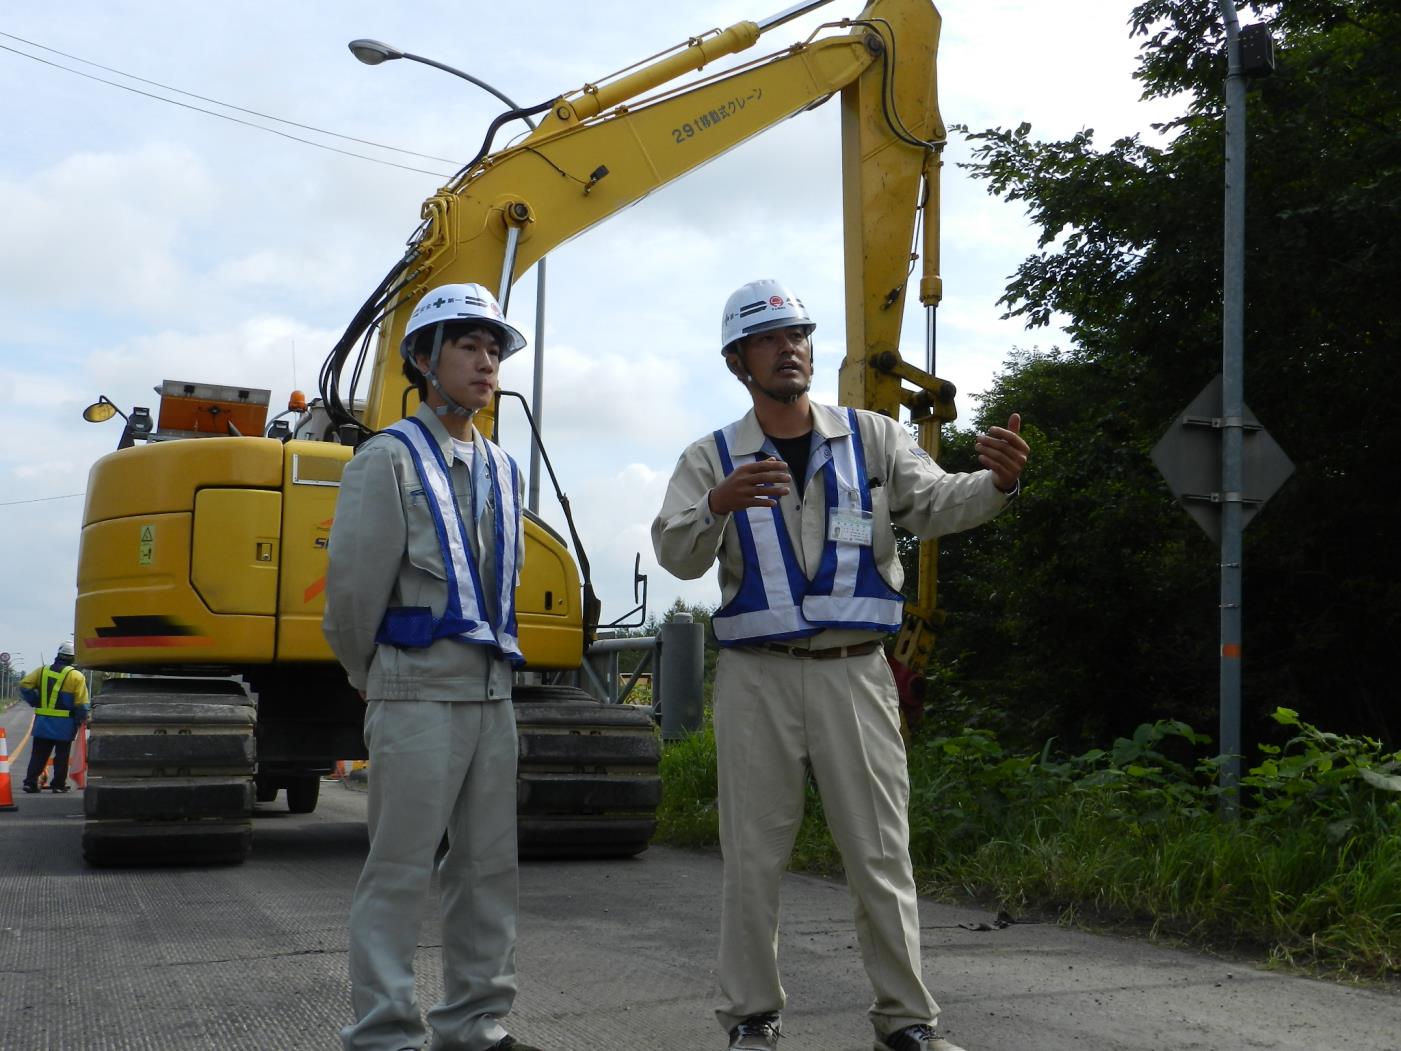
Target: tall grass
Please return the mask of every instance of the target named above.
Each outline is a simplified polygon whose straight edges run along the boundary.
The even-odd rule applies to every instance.
[[[1232,823],[1217,817],[1216,763],[1176,759],[1207,743],[1182,723],[1148,725],[1111,747],[1068,758],[1007,753],[984,730],[920,739],[911,746],[911,852],[922,889],[945,897],[976,897],[1015,912],[1033,911],[1104,924],[1130,923],[1190,944],[1228,948],[1317,973],[1366,978],[1401,977],[1401,753],[1384,754],[1377,741],[1325,734],[1283,709],[1275,717],[1297,735],[1283,749],[1266,749],[1266,759],[1243,779],[1242,818]],[[665,751],[660,839],[687,847],[717,843],[713,738],[708,729]],[[814,789],[794,856],[794,868],[839,872],[840,859],[824,827],[818,795]]]

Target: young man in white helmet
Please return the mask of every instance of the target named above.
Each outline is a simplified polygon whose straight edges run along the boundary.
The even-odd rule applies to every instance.
[[[854,899],[858,940],[875,997],[869,1012],[877,1051],[963,1051],[934,1031],[939,1009],[922,982],[917,899],[908,848],[908,780],[895,686],[881,640],[901,625],[901,572],[892,524],[926,539],[975,526],[995,516],[1016,492],[1028,452],[1017,415],[976,440],[983,471],[957,475],[944,473],[897,422],[882,415],[810,402],[813,321],[801,301],[777,281],[746,283],[729,298],[722,317],[721,346],[728,369],[749,391],[753,408],[744,418],[695,442],[683,452],[651,531],[659,564],[683,580],[703,576],[718,559],[722,603],[711,619],[721,650],[714,691],[721,840],[724,860],[717,1016],[736,1051],[773,1051],[780,1035],[785,998],[777,966],[779,886],[801,821],[806,773],[815,777]]]
[[[89,710],[89,694],[84,676],[74,667],[75,651],[71,640],[59,644],[52,666],[35,669],[25,676],[20,683],[20,697],[35,710],[32,732],[32,749],[27,771],[22,783],[22,792],[33,794],[40,791],[39,781],[51,755],[54,763],[51,792],[66,793],[71,790],[67,780],[72,743],[83,729]]]
[[[340,1034],[346,1051],[420,1049],[431,1036],[431,1051],[539,1051],[510,1037],[502,1023],[514,1002],[517,893],[516,740],[511,694],[512,669],[523,660],[516,637],[515,598],[523,552],[520,473],[512,459],[473,427],[473,415],[493,402],[501,362],[526,344],[522,335],[505,320],[494,297],[479,284],[457,284],[431,289],[412,312],[401,347],[405,374],[423,401],[413,416],[366,440],[344,471],[330,540],[324,630],[353,687],[366,699],[365,737],[369,755],[369,853],[354,894],[349,921],[349,963],[355,1021]],[[437,850],[446,835],[448,850],[440,861],[444,997],[421,1018],[413,984],[421,907],[429,891]]]

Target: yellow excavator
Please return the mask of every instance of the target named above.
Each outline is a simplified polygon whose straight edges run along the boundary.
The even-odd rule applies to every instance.
[[[93,702],[83,849],[90,864],[241,861],[250,849],[254,801],[271,802],[284,789],[292,812],[314,810],[321,778],[337,760],[363,757],[362,702],[349,687],[320,632],[326,553],[341,472],[359,439],[413,412],[416,397],[401,376],[397,351],[409,314],[428,288],[475,281],[496,289],[505,306],[513,282],[555,247],[751,137],[838,95],[841,110],[847,354],[839,372],[839,402],[916,421],[922,447],[937,455],[940,422],[954,419],[953,387],[933,376],[933,313],[942,292],[938,266],[938,183],[945,130],[938,113],[935,60],[941,19],[929,0],[871,0],[859,15],[826,23],[801,42],[706,77],[688,75],[756,45],[764,34],[829,2],[810,0],[771,17],[706,32],[628,69],[532,108],[507,111],[494,121],[478,154],[425,203],[407,250],[366,300],[322,366],[320,408],[295,429],[266,423],[268,391],[165,381],[158,416],[133,408],[117,451],[98,460],[90,472],[79,559],[75,638],[81,665],[116,673]],[[523,685],[514,696],[520,733],[519,809],[522,851],[629,855],[644,849],[656,825],[659,743],[646,709],[597,703],[568,687]],[[529,673],[579,668],[599,619],[582,552],[532,514],[518,599],[519,634]],[[936,624],[934,547],[922,548],[918,591],[891,657],[906,691],[927,660]],[[898,346],[908,282],[922,256],[918,293],[929,320],[927,369],[903,361]],[[502,124],[530,115],[541,118],[530,134],[497,150],[492,142]],[[91,418],[117,411],[109,403],[93,407]]]

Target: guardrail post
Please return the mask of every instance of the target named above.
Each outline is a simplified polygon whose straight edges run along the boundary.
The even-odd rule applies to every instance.
[[[702,624],[694,623],[690,614],[677,613],[674,621],[660,625],[658,639],[659,649],[658,678],[662,736],[664,740],[676,740],[701,729],[703,718],[704,631]]]

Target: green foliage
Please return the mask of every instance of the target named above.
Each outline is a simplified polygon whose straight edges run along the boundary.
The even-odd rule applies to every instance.
[[[1005,749],[986,729],[925,736],[910,747],[911,853],[921,886],[938,894],[991,898],[1012,911],[1047,911],[1094,922],[1143,924],[1151,932],[1205,945],[1232,947],[1318,972],[1370,977],[1401,975],[1401,753],[1387,754],[1375,740],[1322,732],[1283,708],[1274,717],[1296,734],[1244,777],[1246,792],[1242,820],[1230,824],[1217,817],[1216,760],[1201,751],[1209,740],[1176,719],[1140,726],[1108,747],[1059,758],[1049,742],[1032,754]],[[663,840],[691,846],[713,845],[717,838],[713,739],[708,731],[668,749],[664,762]],[[792,864],[813,871],[840,871],[840,859],[824,826],[818,795],[812,787]]]
[[[1002,305],[1033,327],[1064,318],[1072,348],[1015,352],[973,421],[980,427],[1020,410],[1033,450],[1022,498],[992,526],[943,542],[940,584],[949,622],[942,633],[940,682],[1000,713],[993,719],[1025,747],[1051,734],[1073,748],[1102,742],[1142,722],[1174,717],[1209,726],[1217,663],[1217,552],[1172,500],[1148,457],[1155,442],[1220,367],[1224,68],[1219,8],[1199,0],[1147,0],[1134,9],[1130,26],[1144,41],[1138,77],[1147,96],[1182,99],[1183,112],[1159,144],[1128,137],[1101,147],[1090,128],[1062,140],[1037,141],[1028,125],[966,132],[974,152],[969,168],[995,194],[1024,206],[1040,229],[1039,248],[1013,274]],[[1401,513],[1391,495],[1397,468],[1379,442],[1390,423],[1383,393],[1401,385],[1401,135],[1401,8],[1375,0],[1302,0],[1245,7],[1272,22],[1279,70],[1250,84],[1247,121],[1246,394],[1249,405],[1295,462],[1297,472],[1245,532],[1245,739],[1279,734],[1267,713],[1283,705],[1348,732],[1401,740],[1386,659],[1401,621]],[[970,431],[947,440],[946,467],[972,468]]]
[[[718,788],[716,776],[716,749],[709,709],[707,709],[703,729],[680,740],[665,743],[660,766],[663,794],[658,811],[657,841],[677,846],[694,847],[712,846],[718,843]]]
[[[1005,514],[974,531],[945,538],[941,545],[940,588],[948,616],[935,657],[944,679],[1002,716],[991,725],[1023,748],[1052,736],[1073,750],[1127,734],[1142,721],[1176,717],[1207,724],[1212,712],[1196,699],[1210,698],[1216,671],[1209,661],[1216,585],[1208,545],[1192,522],[1170,503],[1147,455],[1147,437],[1131,423],[1134,413],[1124,402],[1126,383],[1070,353],[1043,356],[1018,356],[999,385],[996,403],[979,420],[988,423],[1014,404],[1024,406],[1033,458],[1024,492]],[[976,468],[971,434],[959,432],[946,444],[945,463],[952,470]],[[931,719],[947,730],[945,681],[930,697]],[[989,725],[989,717],[964,715],[956,725]],[[1203,654],[1195,665],[1184,657]]]
[[[1261,748],[1266,757],[1242,779],[1242,785],[1253,790],[1256,819],[1285,825],[1298,821],[1301,811],[1310,821],[1324,822],[1330,842],[1339,842],[1363,828],[1401,824],[1401,752],[1386,755],[1379,740],[1326,733],[1300,720],[1297,712],[1281,708],[1273,716],[1280,725],[1293,728],[1297,733],[1284,747],[1266,745]]]

